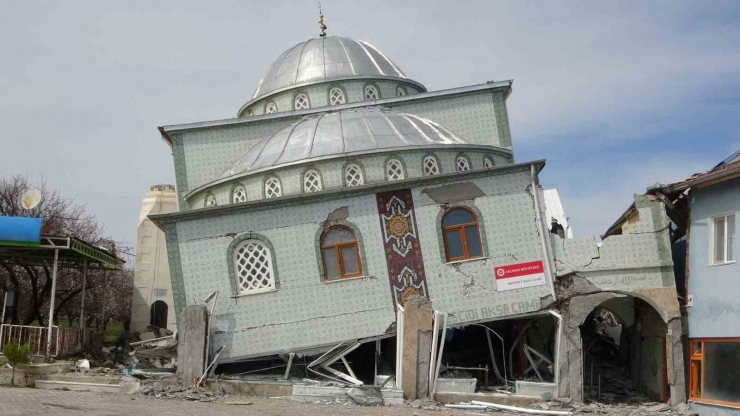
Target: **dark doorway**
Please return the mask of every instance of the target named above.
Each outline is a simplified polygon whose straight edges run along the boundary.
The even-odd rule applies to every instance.
[[[156,326],[160,328],[167,328],[168,305],[163,301],[159,300],[154,302],[151,306],[150,319],[150,324]]]

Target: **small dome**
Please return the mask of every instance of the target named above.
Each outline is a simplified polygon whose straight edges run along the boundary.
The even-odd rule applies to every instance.
[[[318,158],[347,155],[356,152],[369,152],[403,148],[422,148],[426,146],[453,145],[467,145],[466,141],[435,122],[410,114],[402,113],[379,108],[359,108],[310,116],[280,130],[256,144],[219,176],[219,179],[267,167],[274,167]]]
[[[403,71],[381,52],[367,42],[341,37],[330,36],[313,39],[300,43],[284,52],[270,67],[260,82],[251,101],[276,91],[316,81],[320,82],[340,78],[352,77],[375,78],[390,77],[408,79]],[[408,81],[415,84],[422,85],[412,81]]]

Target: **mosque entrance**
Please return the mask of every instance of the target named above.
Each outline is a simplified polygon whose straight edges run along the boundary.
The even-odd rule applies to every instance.
[[[668,401],[669,391],[667,380],[666,345],[667,325],[656,310],[646,302],[631,296],[624,296],[605,301],[596,307],[587,317],[580,327],[583,352],[583,380],[584,398],[607,403],[623,403],[647,401]]]

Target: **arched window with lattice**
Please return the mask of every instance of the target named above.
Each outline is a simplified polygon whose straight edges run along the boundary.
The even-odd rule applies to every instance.
[[[303,189],[304,193],[308,193],[317,192],[322,190],[322,184],[321,177],[318,171],[311,169],[306,171],[303,177]]]
[[[470,170],[470,164],[469,160],[466,156],[462,155],[461,155],[456,158],[456,168],[458,172],[466,171]]]
[[[377,100],[380,98],[380,94],[378,89],[375,85],[371,84],[366,84],[364,88],[364,99],[367,101],[372,101]]]
[[[431,176],[436,175],[440,173],[439,164],[437,158],[433,155],[426,155],[423,160],[423,170],[424,176]]]
[[[402,163],[399,159],[393,158],[388,160],[385,167],[386,173],[386,177],[388,181],[395,181],[405,179],[404,168]]]
[[[268,102],[265,109],[265,114],[270,114],[277,113],[277,105],[273,102]]]
[[[407,90],[402,86],[397,86],[396,89],[396,96],[401,97],[406,96],[407,94]]]
[[[217,205],[217,201],[214,195],[212,194],[208,194],[206,197],[205,202],[205,206],[208,207],[215,206]]]
[[[329,99],[330,105],[340,105],[346,103],[346,96],[343,89],[340,87],[332,87],[329,91]]]
[[[297,110],[307,109],[310,108],[310,104],[309,97],[304,93],[300,93],[295,96],[294,101],[294,109]]]
[[[232,252],[234,277],[238,295],[246,295],[260,293],[275,290],[275,274],[271,251],[267,244],[261,240],[249,238],[242,241],[235,245]]]
[[[321,251],[321,255],[324,271],[324,280],[329,281],[345,278],[362,276],[362,265],[358,242],[354,232],[351,228],[344,226],[333,226],[324,231],[320,239]]]
[[[241,185],[237,185],[233,190],[232,195],[232,203],[239,203],[246,202],[247,200],[247,193],[245,188]]]
[[[265,198],[271,198],[278,197],[282,196],[282,187],[279,179],[275,177],[269,177],[265,182]]]
[[[349,164],[345,169],[345,186],[350,187],[359,186],[364,184],[364,179],[362,170],[360,166],[356,164]]]
[[[491,168],[496,166],[495,163],[495,162],[491,156],[484,156],[483,161],[484,168]]]

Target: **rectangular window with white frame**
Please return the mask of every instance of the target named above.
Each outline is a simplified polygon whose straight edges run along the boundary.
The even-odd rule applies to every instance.
[[[735,217],[734,213],[731,213],[713,217],[711,227],[712,232],[711,237],[711,245],[712,249],[710,253],[710,263],[716,265],[730,263],[734,262],[733,250],[733,246],[735,231]]]

